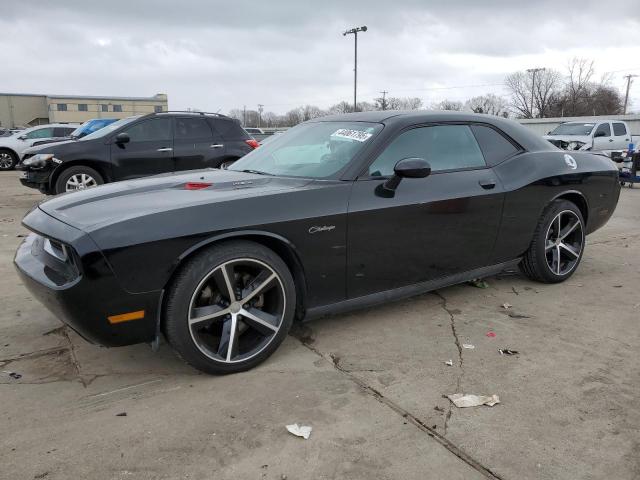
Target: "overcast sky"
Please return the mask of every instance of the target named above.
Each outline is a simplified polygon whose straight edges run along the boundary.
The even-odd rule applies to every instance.
[[[0,14],[0,92],[137,96],[168,93],[170,108],[228,112],[233,107],[265,105],[265,110],[280,113],[307,102],[322,107],[353,98],[353,36],[342,37],[342,30],[366,24],[370,30],[359,36],[359,100],[371,100],[385,89],[392,96],[419,96],[427,105],[445,98],[460,100],[488,92],[504,93],[500,84],[509,72],[532,67],[551,67],[565,72],[569,58],[576,56],[594,59],[598,76],[613,71],[611,84],[623,90],[625,73],[640,74],[640,6],[637,0],[522,1],[478,0],[426,1],[336,1],[268,0],[251,2],[202,0],[40,1],[19,0],[1,3]],[[640,76],[632,87],[632,110],[640,112]]]

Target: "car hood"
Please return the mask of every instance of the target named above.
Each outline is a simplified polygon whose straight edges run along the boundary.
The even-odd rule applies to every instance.
[[[41,203],[38,207],[49,215],[69,225],[87,232],[99,229],[111,224],[130,220],[145,216],[211,203],[225,204],[244,198],[271,195],[303,187],[312,181],[308,179],[270,176],[225,170],[207,169],[153,176],[135,180],[116,182],[85,190],[63,194]],[[187,183],[212,183],[210,187],[194,190],[187,189]],[[230,204],[221,208],[233,208]]]
[[[542,137],[547,140],[557,140],[567,142],[572,142],[576,141],[586,143],[591,143],[591,136],[569,135],[546,135]]]
[[[61,137],[57,139],[51,139],[50,142],[38,145],[25,149],[23,153],[26,155],[33,155],[41,153],[50,153],[56,155],[63,155],[70,152],[83,149],[87,147],[87,143],[82,144],[75,139],[71,139],[70,137]]]

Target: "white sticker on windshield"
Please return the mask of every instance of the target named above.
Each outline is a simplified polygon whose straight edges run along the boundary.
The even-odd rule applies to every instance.
[[[339,129],[330,135],[333,137],[337,137],[349,139],[354,140],[361,142],[368,140],[373,134],[362,131],[346,129]]]

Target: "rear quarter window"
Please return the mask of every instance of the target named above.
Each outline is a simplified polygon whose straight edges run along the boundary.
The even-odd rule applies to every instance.
[[[219,133],[225,140],[238,140],[243,141],[251,138],[240,125],[240,123],[232,119],[218,118],[210,118],[208,120],[213,129]]]
[[[624,123],[618,123],[614,122],[613,125],[614,136],[623,136],[627,134],[626,128]]]
[[[496,165],[509,158],[523,151],[503,135],[496,130],[490,127],[482,125],[472,125],[471,128],[479,144],[488,166]]]

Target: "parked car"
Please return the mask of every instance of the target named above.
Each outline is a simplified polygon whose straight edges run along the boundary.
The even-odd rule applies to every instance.
[[[85,122],[65,137],[45,139],[35,141],[33,146],[37,146],[50,143],[55,143],[68,140],[77,140],[117,121],[119,119],[111,118],[99,118],[97,119],[92,119]]]
[[[164,112],[126,118],[113,123],[80,139],[35,147],[28,150],[21,164],[23,185],[38,189],[44,193],[54,194],[92,187],[105,183],[170,172],[211,167],[226,167],[259,145],[248,135],[236,120],[217,114]]]
[[[260,128],[250,127],[246,127],[245,130],[253,138],[259,142],[260,142],[271,135],[266,133]]]
[[[561,152],[533,132],[511,120],[486,115],[445,112],[400,112],[378,111],[324,117],[297,125],[272,143],[256,149],[225,170],[199,170],[118,183],[60,196],[41,203],[22,220],[31,232],[17,251],[14,264],[31,293],[85,338],[106,347],[156,341],[162,332],[181,357],[198,369],[212,373],[229,373],[249,369],[266,359],[285,338],[295,318],[309,318],[390,301],[496,273],[519,264],[528,278],[545,283],[563,282],[575,272],[584,253],[585,236],[602,227],[614,212],[620,191],[617,169],[608,158],[586,152]]]
[[[36,140],[59,137],[66,137],[79,126],[76,124],[49,124],[29,128],[15,133],[10,136],[0,138],[0,170],[10,170],[15,167],[24,155],[24,151],[32,146]]]
[[[587,151],[601,152],[611,157],[627,148],[632,141],[631,131],[627,123],[623,121],[613,120],[600,120],[596,122],[570,122],[562,123],[547,135],[543,137],[559,148],[564,150]]]

